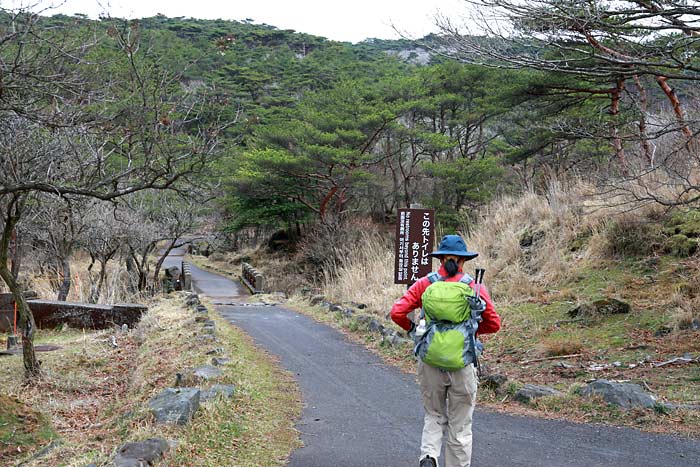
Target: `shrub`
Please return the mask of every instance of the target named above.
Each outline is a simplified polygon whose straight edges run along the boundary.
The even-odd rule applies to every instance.
[[[681,258],[691,257],[698,249],[698,244],[697,240],[688,237],[682,234],[674,234],[665,243],[665,250],[675,256]]]
[[[324,295],[333,301],[362,303],[367,305],[370,312],[383,316],[389,311],[394,301],[401,296],[405,288],[393,284],[394,270],[394,254],[391,238],[379,231],[379,227],[367,221],[359,220],[341,225],[320,227],[313,233],[305,238],[299,249],[299,261],[313,264]]]
[[[316,267],[327,273],[333,274],[337,266],[346,263],[359,246],[364,246],[368,237],[381,243],[385,243],[377,233],[376,229],[371,222],[360,220],[356,221],[346,221],[327,224],[319,224],[306,235],[299,246],[298,261]]]
[[[676,212],[667,223],[665,230],[667,234],[672,235],[680,234],[690,238],[696,238],[700,237],[700,211],[696,210],[689,210]]]
[[[662,230],[660,225],[631,215],[622,215],[607,224],[605,231],[605,237],[607,248],[607,253],[612,256],[646,256],[652,254],[658,250],[663,243]]]
[[[691,256],[697,252],[699,245],[697,240],[700,236],[700,211],[697,210],[677,211],[665,225],[664,232],[668,237],[665,243],[665,251],[678,257],[683,258]]]
[[[570,338],[566,340],[557,339],[555,340],[549,339],[544,341],[539,344],[538,353],[545,357],[550,357],[566,355],[571,355],[581,353],[584,349],[584,344],[579,340]]]

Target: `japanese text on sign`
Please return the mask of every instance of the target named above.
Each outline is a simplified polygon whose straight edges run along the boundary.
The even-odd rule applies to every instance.
[[[430,253],[432,252],[434,236],[434,210],[422,209],[400,209],[397,218],[394,284],[412,284],[420,278],[431,272],[432,268]]]

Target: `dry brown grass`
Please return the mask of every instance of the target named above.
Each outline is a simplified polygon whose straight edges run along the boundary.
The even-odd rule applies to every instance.
[[[181,298],[173,294],[152,307],[136,329],[125,334],[113,331],[40,331],[36,344],[57,344],[61,350],[39,354],[45,374],[32,386],[23,386],[21,356],[5,357],[0,372],[0,392],[19,398],[28,406],[41,410],[49,419],[61,443],[43,457],[29,461],[26,467],[72,466],[81,467],[89,463],[103,464],[121,443],[154,437],[177,440],[178,444],[163,465],[182,466],[203,466],[220,465],[273,467],[281,464],[293,448],[298,446],[298,435],[293,425],[300,412],[300,403],[295,381],[268,355],[257,348],[245,334],[231,326],[215,313],[209,315],[216,322],[219,341],[214,345],[223,348],[224,355],[232,358],[231,364],[221,368],[225,372],[218,383],[236,385],[236,396],[230,400],[204,404],[188,427],[155,424],[147,408],[147,401],[165,387],[174,385],[176,373],[210,362],[211,357],[205,354],[207,348],[193,338],[198,332],[192,313],[184,308]],[[22,452],[16,457],[17,462],[30,453]]]
[[[91,452],[98,456],[108,454],[119,441],[119,434],[112,426],[123,411],[113,412],[109,410],[126,394],[129,383],[129,376],[134,366],[133,355],[137,346],[128,335],[116,335],[115,340],[119,347],[112,347],[108,332],[96,332],[84,333],[73,330],[59,332],[41,332],[37,343],[55,344],[61,346],[60,350],[39,355],[43,368],[43,376],[32,385],[22,386],[21,357],[17,356],[6,362],[6,370],[0,376],[0,387],[29,405],[39,409],[48,416],[56,432],[62,441],[61,445],[46,456],[28,464],[34,466],[72,465],[67,459],[81,458],[81,453]]]
[[[16,398],[0,393],[0,463],[4,465],[14,465],[13,461],[24,452],[31,451],[38,445],[49,445],[56,436],[46,418],[40,413]]]
[[[129,292],[127,287],[128,279],[123,266],[111,260],[107,267],[107,274],[100,298],[98,303],[114,303],[136,301],[134,294]],[[89,298],[91,289],[91,274],[96,281],[99,265],[94,265],[92,272],[88,272],[89,259],[78,253],[71,264],[72,269],[71,288],[66,301],[87,302]],[[28,287],[36,292],[40,298],[52,300],[56,299],[56,284],[62,280],[61,276],[52,277],[49,271],[42,272],[28,263],[27,272],[22,274]]]
[[[649,219],[659,216],[659,208],[647,207],[633,213],[626,212],[630,208],[618,199],[596,194],[596,188],[579,182],[567,184],[552,178],[545,194],[529,192],[497,199],[481,211],[478,221],[467,240],[469,248],[479,252],[481,256],[467,264],[468,271],[477,266],[487,268],[486,281],[490,286],[494,296],[500,303],[514,303],[530,299],[575,275],[579,269],[594,261],[619,253],[626,254],[633,248],[647,248],[659,232],[649,228]],[[323,272],[319,290],[331,300],[343,302],[351,301],[365,303],[376,313],[384,315],[405,289],[393,284],[394,255],[393,246],[386,233],[380,233],[375,226],[361,222],[347,227],[346,238],[339,238],[335,243],[313,238],[307,241],[306,249],[314,251],[308,258],[319,263],[318,270]],[[283,281],[276,278],[281,272],[287,278],[295,272],[281,261],[275,271],[268,271],[275,282]],[[266,259],[254,264],[264,270]]]
[[[538,344],[537,349],[537,354],[543,357],[547,357],[572,355],[581,353],[585,348],[584,344],[578,339],[569,339],[565,340],[557,339],[546,339]]]
[[[405,291],[405,287],[393,284],[394,270],[394,253],[392,248],[382,236],[375,230],[368,230],[359,236],[358,241],[347,255],[327,268],[333,273],[325,272],[321,288],[323,294],[331,301],[344,302],[352,302],[366,304],[369,311],[382,316],[386,315],[397,298]]]
[[[527,192],[517,196],[505,196],[491,203],[482,213],[468,240],[468,245],[481,253],[475,261],[488,270],[488,279],[494,286],[494,291],[498,299],[509,302],[530,298],[535,290],[545,290],[575,275],[576,271],[594,261],[620,256],[645,255],[658,248],[661,240],[658,219],[663,216],[664,209],[657,205],[643,205],[632,211],[628,196],[621,192],[600,194],[596,187],[579,181],[567,182],[551,179],[546,192],[542,194]]]
[[[671,318],[670,323],[673,328],[677,330],[683,330],[692,329],[694,324],[696,324],[698,319],[700,319],[700,313],[694,310],[685,310],[680,308],[671,314]]]
[[[483,210],[477,226],[467,240],[469,248],[479,252],[481,256],[466,265],[469,269],[479,266],[487,269],[487,281],[492,287],[497,299],[510,301],[527,299],[533,292],[533,284],[542,289],[569,276],[575,266],[570,253],[570,245],[582,231],[594,236],[603,230],[609,211],[586,216],[580,200],[590,191],[590,187],[580,185],[565,187],[554,181],[546,195],[528,193],[500,198]],[[405,289],[393,284],[394,255],[391,243],[386,240],[386,236],[369,231],[358,238],[348,253],[344,253],[343,260],[332,263],[333,274],[326,274],[322,287],[324,294],[337,301],[355,301],[366,303],[379,311],[386,312]],[[590,253],[583,251],[578,253],[578,259],[585,259]],[[521,246],[529,240],[533,243],[528,247]]]

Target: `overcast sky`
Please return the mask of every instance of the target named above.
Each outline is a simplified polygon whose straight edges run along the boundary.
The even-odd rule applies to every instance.
[[[223,19],[236,20],[253,19],[255,23],[265,23],[283,29],[289,29],[321,36],[340,41],[358,42],[367,38],[378,38],[389,39],[398,37],[391,24],[411,37],[421,37],[435,30],[435,15],[439,12],[452,18],[463,17],[466,7],[462,0],[228,0],[64,0],[43,0],[41,6],[58,5],[52,12],[69,14],[84,13],[94,18],[107,11],[111,16],[133,18],[152,16],[160,12],[169,17],[181,16],[208,19]],[[26,4],[29,0],[0,0],[4,6]]]

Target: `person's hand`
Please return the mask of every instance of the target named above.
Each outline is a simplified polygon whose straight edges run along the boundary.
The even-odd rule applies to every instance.
[[[481,315],[486,308],[486,305],[484,300],[480,298],[478,299],[475,297],[471,297],[469,300],[472,318],[480,321],[482,320]]]
[[[410,327],[408,331],[406,332],[407,336],[409,339],[413,339],[415,333],[416,325],[413,321],[410,321]]]

